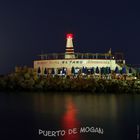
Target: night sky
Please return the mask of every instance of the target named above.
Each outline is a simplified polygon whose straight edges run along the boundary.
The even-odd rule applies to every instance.
[[[33,60],[39,58],[36,56],[42,52],[46,53],[57,52],[65,52],[66,37],[66,33],[74,33],[74,40],[75,52],[106,53],[111,47],[113,52],[123,52],[128,64],[140,64],[140,0],[132,1],[123,1],[125,0],[118,1],[110,0],[112,1],[100,0],[35,0],[29,1],[21,0],[8,0],[10,1],[5,0],[0,2],[0,74],[7,73],[13,71],[15,66],[21,66],[25,65],[29,66],[33,66]]]

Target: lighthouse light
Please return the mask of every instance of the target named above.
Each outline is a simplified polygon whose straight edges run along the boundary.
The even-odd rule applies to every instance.
[[[67,34],[67,38],[73,38],[73,34]]]

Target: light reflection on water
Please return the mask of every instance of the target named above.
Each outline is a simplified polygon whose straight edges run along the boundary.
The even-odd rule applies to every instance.
[[[67,99],[66,97],[65,106],[65,112],[63,116],[62,115],[61,125],[62,129],[67,130],[68,133],[61,139],[66,140],[77,140],[81,139],[79,133],[75,134],[69,134],[68,130],[75,128],[79,128],[80,123],[77,118],[77,111],[78,111],[75,105],[71,96],[70,95]]]
[[[18,133],[18,136],[22,135],[22,131],[24,131],[24,135],[21,139],[25,139],[26,135],[29,137],[39,140],[45,137],[41,136],[38,136],[38,129],[49,130],[47,131],[67,130],[71,128],[76,128],[80,129],[80,127],[88,126],[101,127],[104,129],[104,135],[100,135],[91,133],[82,134],[78,133],[74,135],[69,135],[67,134],[63,137],[58,137],[54,139],[63,140],[87,140],[94,139],[101,140],[106,139],[111,140],[131,139],[135,139],[136,133],[136,128],[137,124],[140,124],[139,120],[140,116],[140,110],[139,112],[140,104],[140,95],[132,95],[134,94],[126,95],[127,94],[121,95],[113,95],[115,94],[107,95],[103,94],[99,95],[93,95],[84,93],[80,94],[67,94],[69,93],[62,94],[58,93],[54,94],[54,93],[50,94],[38,93],[26,93],[12,94],[0,93],[0,105],[1,103],[0,110],[1,118],[2,122],[0,128],[3,130],[2,133],[5,134],[8,132],[12,136],[10,137],[14,136],[14,133],[20,130],[23,130]],[[48,139],[48,137],[45,138]]]

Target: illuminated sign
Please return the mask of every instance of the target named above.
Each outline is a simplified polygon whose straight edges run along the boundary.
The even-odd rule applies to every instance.
[[[82,61],[76,61],[78,60],[74,61],[70,60],[68,61],[62,61],[62,64],[82,64],[84,62]]]

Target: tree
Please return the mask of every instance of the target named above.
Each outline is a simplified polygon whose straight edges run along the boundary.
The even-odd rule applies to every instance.
[[[96,68],[96,72],[98,75],[100,71],[99,70],[98,65]]]

